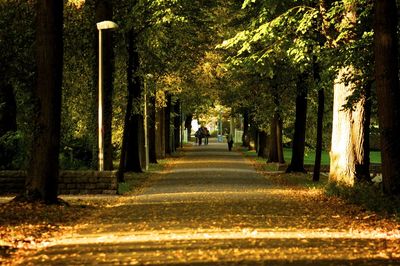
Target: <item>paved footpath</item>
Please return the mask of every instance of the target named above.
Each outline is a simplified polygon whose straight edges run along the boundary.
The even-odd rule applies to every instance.
[[[317,200],[319,196],[315,193],[272,185],[265,177],[255,171],[250,163],[237,152],[228,152],[225,144],[211,143],[207,146],[195,146],[184,149],[184,156],[178,158],[169,170],[155,175],[149,185],[137,195],[120,197],[117,204],[112,205],[85,225],[77,227],[74,233],[54,240],[22,263],[30,265],[225,265],[400,265],[398,250],[394,251],[400,243],[398,235],[384,234],[369,230],[354,231],[349,221],[358,221],[358,214],[342,208],[324,207],[324,203]],[[369,223],[361,219],[360,223]]]

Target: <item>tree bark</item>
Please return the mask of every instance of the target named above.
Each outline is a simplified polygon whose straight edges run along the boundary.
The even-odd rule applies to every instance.
[[[168,155],[172,154],[171,139],[171,116],[172,102],[172,98],[171,94],[167,93],[166,98],[166,102],[167,106],[165,108],[165,114],[164,112],[165,118],[165,154],[169,154]]]
[[[165,145],[165,133],[166,129],[165,124],[165,108],[160,108],[162,109],[157,110],[156,117],[157,124],[156,131],[156,139],[157,155],[157,159],[163,159],[166,157],[165,150],[166,150]]]
[[[112,34],[110,30],[102,30],[102,38],[103,56],[102,61],[103,75],[103,109],[104,107],[103,115],[104,145],[104,170],[113,170],[113,157],[112,134],[112,109],[113,87],[114,59],[113,45]],[[106,20],[113,20],[113,8],[112,1],[108,0],[96,0],[96,22],[100,22]]]
[[[245,110],[243,113],[243,129],[242,142],[242,146],[244,147],[248,147],[250,146],[249,129],[249,114],[248,110]]]
[[[127,98],[127,102],[125,115],[124,122],[123,134],[119,164],[117,177],[119,182],[124,182],[124,174],[126,166],[126,160],[127,154],[128,144],[130,137],[130,123],[132,115],[133,101],[134,96],[133,85],[132,78],[133,80],[133,73],[134,69],[133,56],[128,56],[127,69],[127,85],[128,83],[127,90],[128,91]],[[132,29],[126,35],[127,45],[127,49],[128,55],[134,46],[134,35]]]
[[[306,172],[304,165],[305,140],[306,128],[307,102],[307,96],[306,75],[302,74],[299,78],[297,85],[296,108],[295,126],[294,133],[292,148],[292,155],[291,162],[286,171],[287,173],[292,172]]]
[[[352,186],[359,180],[365,179],[366,162],[364,161],[365,157],[365,152],[369,152],[369,150],[365,151],[365,139],[366,139],[364,126],[365,112],[365,106],[366,100],[364,95],[353,108],[353,110],[343,109],[343,105],[345,105],[349,96],[353,93],[354,88],[354,84],[349,83],[347,84],[343,81],[343,77],[355,72],[353,68],[341,69],[334,85],[334,105],[333,114],[332,137],[330,157],[330,172],[329,179],[335,183],[344,184]]]
[[[278,112],[279,111],[276,111],[273,118],[271,122],[271,127],[270,132],[271,130],[268,160],[266,161],[271,162],[284,163],[283,149],[282,136],[282,121]]]
[[[284,157],[283,144],[283,122],[281,118],[279,113],[277,113],[277,121],[276,128],[277,134],[276,132],[277,142],[277,146],[278,162],[282,164],[285,163]]]
[[[258,157],[265,158],[267,157],[266,149],[267,147],[267,136],[268,136],[266,132],[262,130],[258,132]]]
[[[381,136],[382,167],[383,185],[385,193],[392,195],[400,195],[400,166],[399,168],[400,156],[400,95],[398,75],[398,58],[397,23],[397,9],[395,0],[375,0],[375,12],[374,16],[375,20],[374,30],[375,66],[375,75],[377,90],[378,106],[379,124]]]
[[[127,142],[126,156],[124,168],[124,171],[138,172],[142,172],[142,161],[141,157],[142,152],[141,149],[143,125],[143,116],[141,115],[141,111],[138,104],[137,106],[133,106],[129,119],[129,125],[124,133],[128,134]],[[139,63],[139,56],[136,45],[137,39],[135,34],[132,29],[128,35],[128,43],[127,47],[128,51],[127,82],[128,86],[128,92],[131,91],[133,96],[133,103],[140,103],[141,102],[142,90],[140,77],[137,74],[140,66]]]
[[[180,137],[181,119],[181,109],[180,102],[181,101],[177,100],[174,106],[174,151],[176,151],[180,146]]]
[[[369,178],[369,171],[368,167],[369,163],[364,160],[368,157],[364,154],[369,152],[369,149],[365,150],[366,146],[364,141],[370,136],[366,136],[365,121],[367,111],[366,106],[367,102],[365,91],[361,93],[361,95],[357,103],[353,104],[352,109],[344,109],[343,106],[347,103],[348,99],[354,92],[356,85],[352,82],[344,79],[354,76],[357,71],[353,66],[349,65],[340,69],[335,80],[334,91],[333,121],[332,130],[332,142],[330,156],[330,168],[329,181],[339,184],[344,184],[348,186],[352,186],[357,182]],[[346,42],[352,42],[356,37],[354,29],[357,22],[355,2],[345,2],[344,18],[341,23],[349,31],[342,41]]]
[[[324,87],[319,87],[318,94],[318,99],[317,122],[317,134],[315,154],[315,159],[313,177],[313,181],[319,181],[320,177],[321,159],[322,155],[323,137],[323,123],[325,104],[325,100]],[[320,86],[320,80],[319,65],[314,61],[313,65],[313,69],[314,81]]]
[[[156,140],[156,100],[155,96],[151,96],[149,100],[149,108],[148,123],[149,151],[149,162],[152,163],[157,163]]]
[[[49,204],[58,202],[59,152],[60,139],[62,80],[63,56],[63,1],[46,0],[36,2],[37,21],[36,34],[37,85],[35,89],[36,109],[34,120],[34,128],[30,159],[28,169],[24,194],[20,197],[31,201],[43,201]]]

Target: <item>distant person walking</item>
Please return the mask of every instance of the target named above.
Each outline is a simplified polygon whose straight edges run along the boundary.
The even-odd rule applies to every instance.
[[[205,127],[202,127],[202,131],[204,138],[204,144],[207,145],[208,145],[208,141],[210,136],[209,130]]]
[[[202,140],[203,136],[202,132],[202,128],[201,127],[196,131],[195,135],[196,139],[196,143],[198,143],[199,147],[202,143]]]
[[[228,150],[231,151],[233,146],[233,142],[234,143],[232,134],[228,134],[227,136]]]

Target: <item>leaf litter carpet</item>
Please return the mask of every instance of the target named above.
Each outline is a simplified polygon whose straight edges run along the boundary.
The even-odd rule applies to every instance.
[[[84,196],[63,196],[73,206],[91,206],[82,210],[78,209],[79,219],[62,224],[56,234],[17,252],[8,263],[15,265],[235,265],[400,265],[400,225],[395,219],[380,216],[353,205],[346,204],[338,199],[326,197],[321,189],[311,189],[304,186],[286,185],[275,181],[280,177],[271,173],[263,174],[254,170],[252,163],[238,152],[228,152],[225,144],[211,143],[207,146],[185,147],[182,155],[172,161],[167,170],[152,174],[142,188],[123,196],[96,197]]]

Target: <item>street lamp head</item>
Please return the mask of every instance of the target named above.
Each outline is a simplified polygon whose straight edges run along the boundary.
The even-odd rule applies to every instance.
[[[111,21],[102,21],[95,24],[97,25],[97,29],[100,30],[110,29],[114,29],[118,28],[118,26],[115,22]]]

